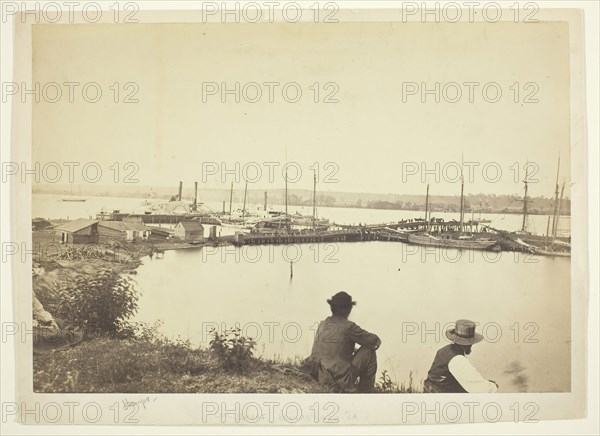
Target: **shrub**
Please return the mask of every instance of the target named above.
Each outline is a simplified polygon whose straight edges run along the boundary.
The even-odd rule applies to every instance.
[[[379,380],[375,386],[375,391],[382,393],[391,393],[398,392],[399,388],[398,384],[392,381],[387,372],[387,370],[383,370],[381,376]]]
[[[234,372],[242,373],[247,371],[254,361],[253,352],[256,344],[253,339],[242,336],[240,328],[232,328],[221,333],[213,329],[211,332],[214,337],[209,344],[209,348],[223,369]]]
[[[409,374],[409,379],[408,383],[400,383],[392,381],[392,380],[388,374],[387,370],[383,370],[381,376],[379,380],[375,386],[375,392],[380,393],[418,393],[423,391],[416,386],[414,381],[412,371]]]
[[[59,298],[62,302],[56,309],[56,316],[81,327],[112,333],[117,332],[121,324],[137,311],[139,295],[131,278],[121,276],[109,268],[99,269],[94,277],[80,276],[76,278],[59,291]]]
[[[39,217],[37,217],[32,219],[32,230],[34,231],[52,228],[53,227],[51,223],[47,220],[43,218]]]

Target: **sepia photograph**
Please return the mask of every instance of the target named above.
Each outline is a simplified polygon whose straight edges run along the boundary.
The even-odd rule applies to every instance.
[[[17,326],[2,332],[14,339],[20,378],[16,383],[24,397],[47,403],[50,394],[78,402],[72,423],[149,424],[437,424],[510,421],[523,422],[585,416],[587,288],[587,171],[581,15],[577,10],[545,10],[531,2],[520,5],[408,5],[387,9],[350,9],[333,1],[313,5],[199,2],[195,10],[147,11],[135,2],[101,5],[86,1],[69,11],[43,2],[27,14],[3,4],[3,14],[19,23],[15,41],[30,50],[14,54],[23,66],[2,89],[30,124],[13,123],[19,152],[1,170],[17,187],[17,242],[2,249],[18,267],[19,280],[12,290]],[[165,395],[180,394],[194,412],[165,405]],[[18,405],[2,412],[27,422],[27,407]],[[57,415],[41,403],[41,422]],[[67,423],[63,399],[55,422]]]

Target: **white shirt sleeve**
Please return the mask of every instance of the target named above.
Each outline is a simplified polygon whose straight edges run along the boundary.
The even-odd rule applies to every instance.
[[[32,293],[32,300],[33,318],[35,322],[36,320],[35,327],[40,322],[45,323],[49,323],[54,320],[51,314],[45,310],[40,301],[36,297],[35,293]]]
[[[449,370],[451,373],[465,390],[469,393],[494,393],[498,390],[496,384],[487,380],[476,370],[465,356],[459,355],[451,359],[448,365]]]

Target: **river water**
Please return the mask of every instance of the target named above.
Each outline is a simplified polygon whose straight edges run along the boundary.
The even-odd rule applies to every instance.
[[[385,369],[395,381],[408,381],[410,373],[417,383],[424,379],[437,349],[447,344],[444,332],[456,319],[465,318],[478,322],[485,339],[474,347],[470,359],[484,376],[499,383],[501,392],[564,392],[570,390],[570,260],[511,253],[494,253],[424,248],[389,242],[374,241],[336,244],[308,244],[285,246],[208,247],[166,252],[163,259],[144,259],[136,277],[142,295],[136,320],[150,322],[163,320],[162,332],[168,336],[188,338],[197,344],[208,346],[211,328],[223,329],[239,326],[243,334],[257,339],[256,353],[264,357],[283,359],[308,356],[316,324],[330,313],[326,299],[342,289],[350,293],[358,303],[350,317],[360,326],[379,335],[383,343],[378,352],[379,372]],[[33,215],[51,218],[91,216],[102,207],[126,210],[142,200],[136,199],[89,198],[85,203],[63,203],[57,196],[34,195]],[[319,215],[339,223],[373,223],[420,217],[420,212],[335,208],[320,208]],[[494,226],[509,230],[519,229],[522,218],[517,215],[486,215]],[[530,225],[540,233],[545,232],[547,216],[530,216]],[[447,219],[458,218],[455,214],[434,214]],[[293,278],[289,262],[293,260]]]

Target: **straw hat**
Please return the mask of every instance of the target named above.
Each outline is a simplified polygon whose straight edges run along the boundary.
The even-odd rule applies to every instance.
[[[472,345],[479,342],[483,340],[483,336],[480,334],[475,332],[476,325],[473,321],[461,319],[461,320],[456,321],[454,329],[450,329],[446,331],[446,337],[450,340],[456,344],[461,345]]]

